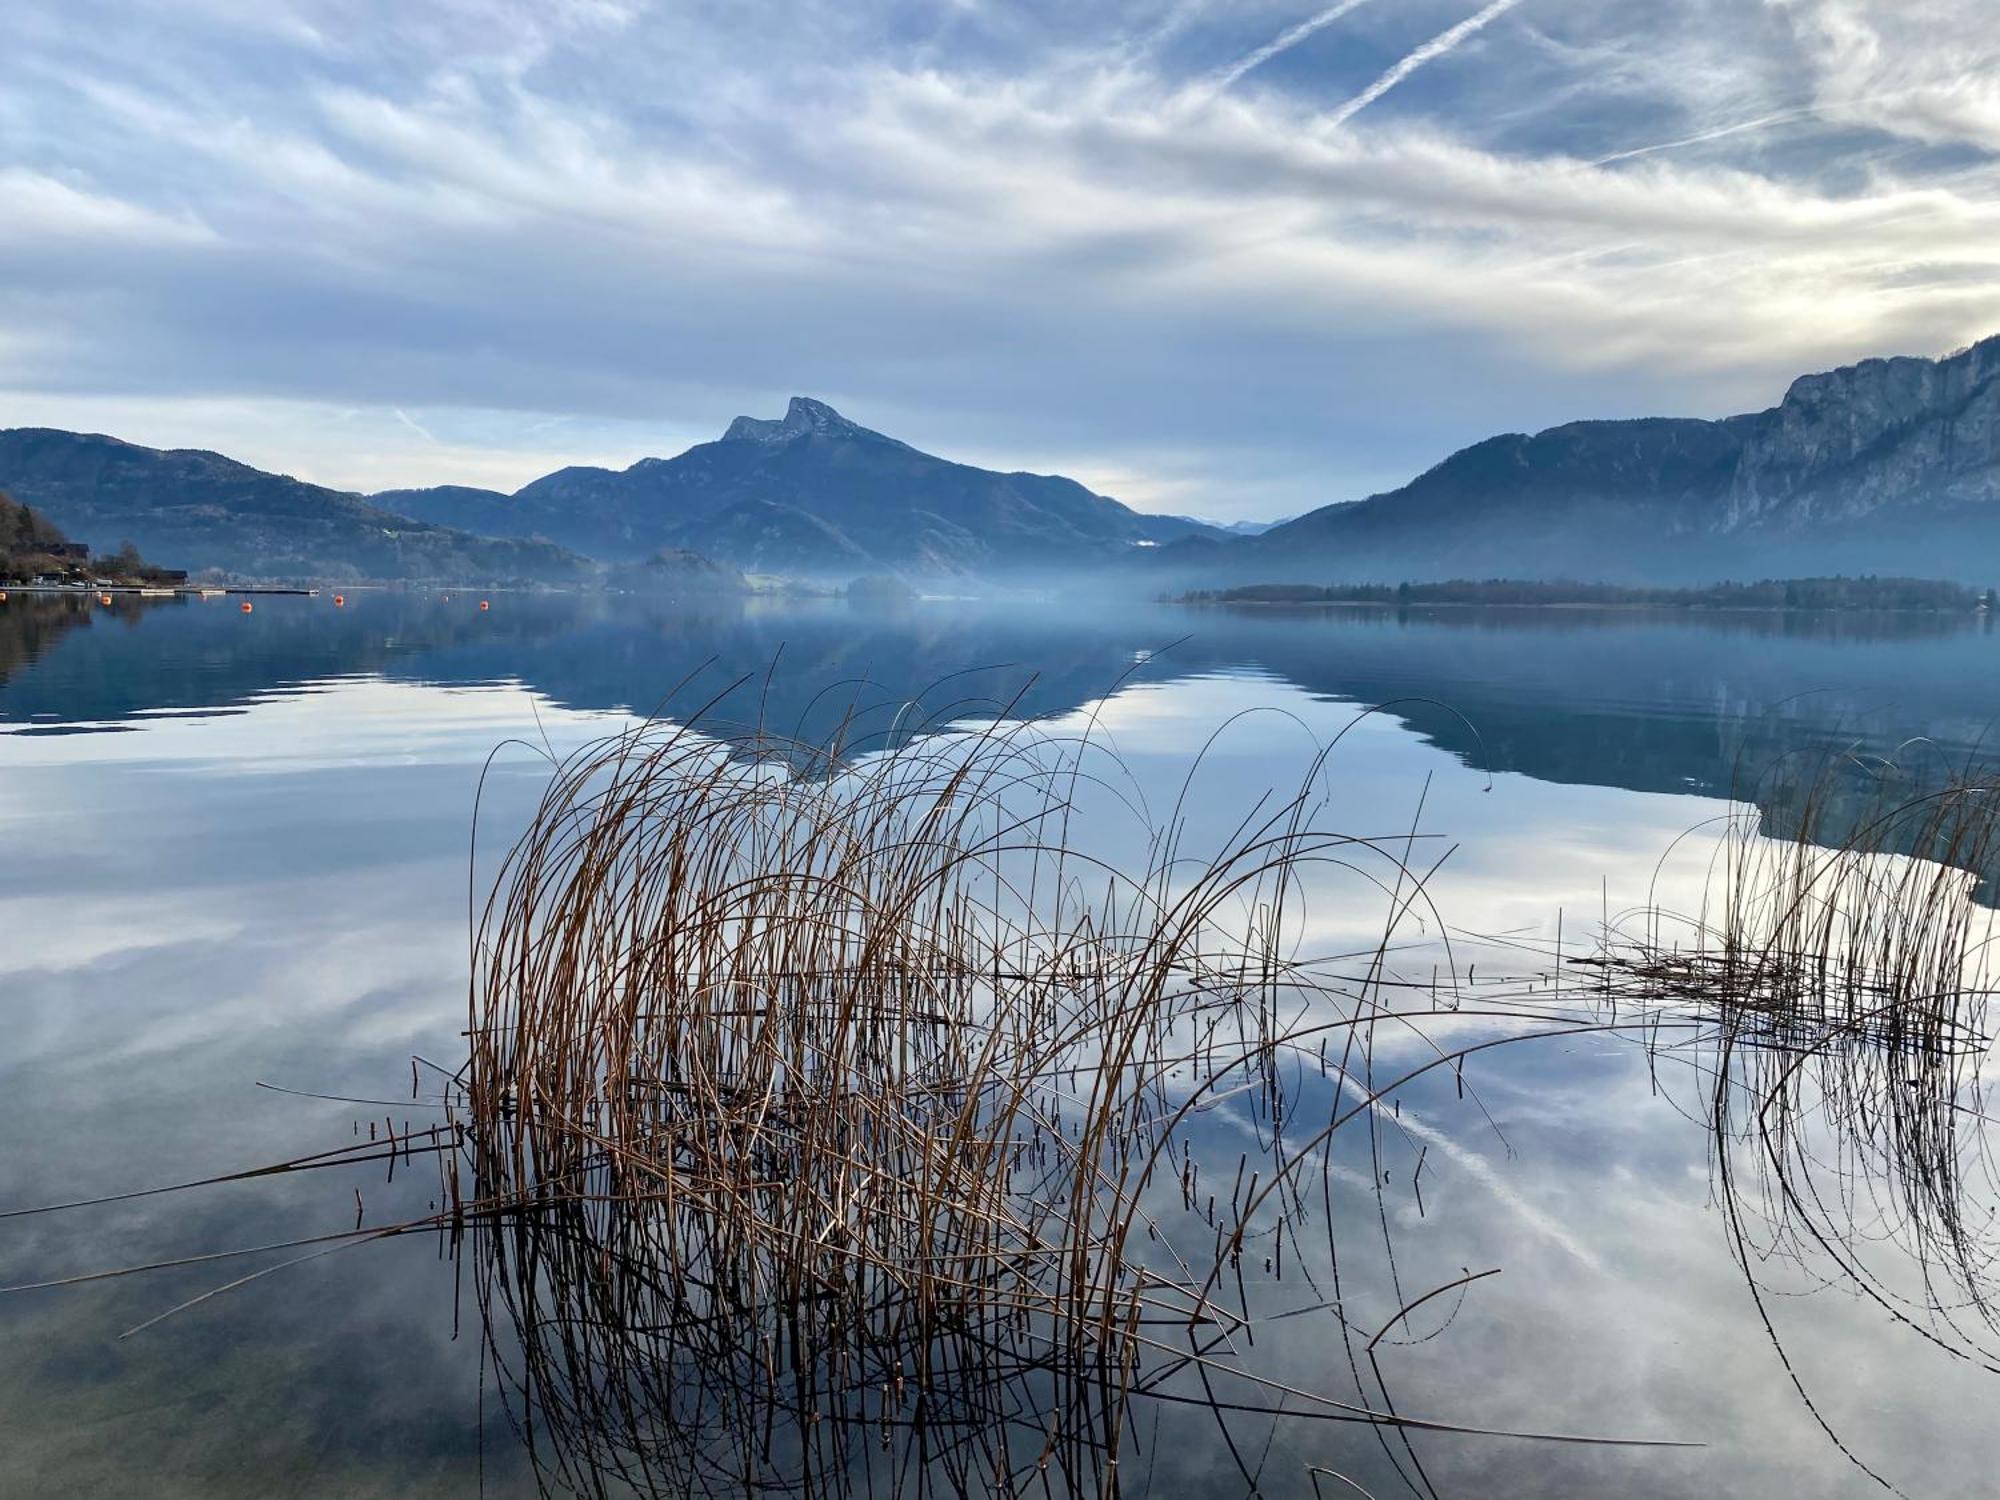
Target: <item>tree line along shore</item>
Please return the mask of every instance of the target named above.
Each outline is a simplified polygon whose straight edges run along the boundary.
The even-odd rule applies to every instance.
[[[1788,610],[1876,610],[1962,612],[1993,609],[1996,591],[1940,580],[1862,575],[1727,582],[1687,587],[1645,587],[1595,583],[1503,579],[1324,585],[1273,583],[1186,592],[1172,601],[1185,604],[1414,607],[1469,606]]]

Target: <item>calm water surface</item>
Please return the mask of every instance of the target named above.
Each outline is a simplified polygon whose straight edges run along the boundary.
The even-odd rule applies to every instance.
[[[1108,615],[930,602],[888,615],[825,602],[680,612],[609,598],[357,594],[336,611],[327,597],[87,610],[14,600],[0,621],[0,1210],[201,1177],[349,1142],[377,1121],[419,1121],[408,1101],[414,1055],[452,1068],[462,1056],[473,795],[491,755],[482,827],[516,829],[543,783],[544,759],[654,711],[708,715],[822,735],[844,720],[864,750],[913,696],[940,720],[1033,714],[1109,736],[1147,800],[1167,806],[1217,726],[1193,807],[1217,826],[1265,788],[1294,785],[1317,745],[1340,735],[1323,823],[1371,835],[1418,829],[1447,860],[1433,894],[1453,927],[1501,946],[1658,895],[1689,897],[1686,872],[1657,864],[1677,834],[1744,801],[1765,801],[1786,758],[1836,756],[1867,777],[1978,757],[2000,706],[2000,642],[1973,621],[1515,612],[1247,614],[1142,608]],[[1477,1496],[1873,1494],[1805,1412],[1753,1311],[1714,1208],[1698,1099],[1627,1044],[1575,1040],[1504,1051],[1478,1067],[1476,1103],[1439,1084],[1403,1099],[1399,1145],[1425,1150],[1423,1205],[1391,1186],[1402,1274],[1417,1287],[1500,1266],[1391,1351],[1402,1409],[1478,1425],[1700,1440],[1687,1451],[1581,1448],[1455,1436],[1423,1439],[1422,1464],[1441,1493]],[[297,1250],[0,1298],[0,1495],[505,1496],[536,1493],[520,1444],[483,1382],[476,1324],[436,1243],[414,1237],[323,1257],[252,1281],[128,1339],[119,1334],[182,1301]],[[1788,1350],[1829,1421],[1909,1494],[1986,1493],[2000,1450],[1987,1420],[1997,1378],[1949,1359],[1807,1268],[1770,1304]],[[300,1238],[424,1213],[436,1179],[417,1170],[272,1178],[0,1224],[0,1281],[13,1284]],[[1407,1493],[1367,1433],[1295,1423],[1254,1437],[1264,1493],[1311,1494],[1308,1466],[1329,1463],[1385,1494]],[[1245,1493],[1241,1473],[1199,1422],[1146,1445],[1152,1494]],[[1283,1377],[1314,1385],[1332,1346],[1304,1326],[1268,1356]],[[1331,939],[1380,920],[1352,891],[1329,890],[1316,913]],[[1356,1293],[1395,1311],[1388,1287]]]

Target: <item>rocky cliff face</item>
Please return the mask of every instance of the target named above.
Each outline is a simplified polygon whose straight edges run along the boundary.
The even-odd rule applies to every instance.
[[[1956,506],[2000,502],[2000,337],[1943,360],[1881,359],[1797,380],[1779,407],[1760,416],[1749,428],[1718,523],[1725,530],[1762,525],[1798,525],[1857,517],[1901,506]]]

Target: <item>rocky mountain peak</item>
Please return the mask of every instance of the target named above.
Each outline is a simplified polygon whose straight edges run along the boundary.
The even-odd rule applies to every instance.
[[[785,442],[806,435],[875,438],[880,436],[848,420],[826,403],[803,396],[793,396],[783,419],[759,419],[746,416],[738,416],[725,432],[723,441],[743,441],[769,443]]]
[[[847,432],[860,430],[827,404],[802,396],[793,396],[781,426],[788,431]]]

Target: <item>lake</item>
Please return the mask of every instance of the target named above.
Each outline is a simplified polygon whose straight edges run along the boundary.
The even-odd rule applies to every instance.
[[[425,1108],[466,1054],[469,912],[563,753],[657,713],[711,729],[754,723],[810,741],[838,732],[864,757],[930,726],[1033,717],[1116,750],[1125,812],[1181,810],[1191,843],[1220,838],[1264,793],[1292,788],[1332,743],[1315,820],[1436,862],[1420,944],[1448,923],[1468,964],[1528,973],[1553,941],[1649,903],[1694,905],[1703,870],[1675,840],[1733,810],[1788,817],[1797,767],[1837,767],[1844,787],[1982,763],[2000,703],[2000,643],[1983,619],[1579,611],[1251,611],[930,601],[874,612],[823,599],[679,609],[616,597],[359,591],[346,597],[73,604],[19,597],[0,607],[0,1152],[0,1212],[211,1177],[433,1123]],[[1332,1470],[1379,1495],[1652,1496],[1879,1493],[1823,1428],[1908,1494],[1971,1494],[1990,1487],[2000,1443],[1981,1416],[1992,1373],[1942,1349],[1806,1254],[1773,1256],[1753,1301],[1719,1207],[1701,1078],[1619,1035],[1580,1033],[1500,1049],[1401,1092],[1377,1139],[1336,1161],[1329,1221],[1355,1223],[1340,1300],[1351,1325],[1388,1333],[1377,1351],[1402,1413],[1480,1428],[1687,1442],[1693,1447],[1590,1446],[1436,1431],[1393,1442],[1355,1425],[1140,1406],[1121,1480],[1128,1494],[1339,1494]],[[0,1493],[167,1497],[535,1495],[544,1483],[489,1377],[464,1268],[433,1235],[410,1235],[291,1264],[121,1338],[186,1299],[305,1252],[288,1248],[0,1298]],[[423,1215],[440,1197],[436,1170],[425,1162],[280,1175],[0,1222],[0,1281],[12,1286],[282,1243]],[[1293,1318],[1260,1356],[1277,1379],[1370,1395],[1323,1319]],[[1310,906],[1328,951],[1381,936],[1381,903],[1364,878],[1329,877]],[[1093,804],[1073,833],[1110,863],[1140,858],[1138,836]],[[1858,1215],[1907,1307],[1890,1205]],[[1496,1269],[1405,1316],[1412,1296]]]

